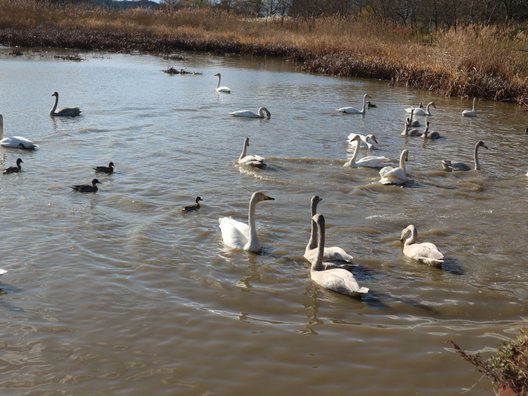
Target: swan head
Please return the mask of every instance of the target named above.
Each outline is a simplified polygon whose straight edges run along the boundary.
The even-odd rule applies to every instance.
[[[376,136],[375,135],[371,133],[372,134],[367,134],[366,137],[367,141],[368,139],[372,139],[376,144],[380,144],[379,143]]]
[[[311,205],[312,215],[313,217],[316,213],[318,203],[324,200],[317,195],[313,195],[311,199]]]
[[[199,203],[199,201],[203,201],[203,199],[199,196],[197,196],[195,200],[196,203]]]
[[[361,139],[361,138],[357,133],[353,138],[348,141],[351,143],[355,141],[359,143],[358,144],[360,143]]]
[[[402,160],[407,161],[408,161],[409,157],[409,153],[408,149],[404,149],[401,154],[401,156]]]
[[[400,240],[402,242],[407,238],[407,234],[410,233],[416,236],[417,236],[416,226],[412,225],[413,224],[409,225],[405,228],[403,229],[401,233]]]
[[[16,161],[17,166],[20,166],[20,163],[23,163],[23,160],[20,158],[19,157]]]
[[[487,149],[488,149],[488,148],[483,141],[478,141],[476,145],[476,147],[483,147]]]
[[[436,110],[436,107],[435,102],[430,102],[429,101],[428,106],[431,106],[435,108]]]
[[[55,91],[51,96],[59,97],[57,96],[59,95],[57,91]]]
[[[275,199],[262,192],[254,192],[252,195],[251,200],[255,200],[253,201],[258,202],[269,200],[275,200]]]
[[[249,141],[249,137],[246,137],[244,143],[245,146],[248,147],[250,146]]]
[[[221,77],[221,73],[217,73],[215,74],[214,75],[214,76]]]
[[[92,181],[92,186],[96,187],[94,186],[97,184],[101,184],[101,183],[98,179],[94,178]]]

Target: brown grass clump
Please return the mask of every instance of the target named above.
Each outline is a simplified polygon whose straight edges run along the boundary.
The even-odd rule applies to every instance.
[[[518,395],[525,395],[528,390],[528,328],[520,329],[520,333],[517,338],[503,344],[499,350],[487,360],[482,360],[479,354],[473,355],[469,355],[455,343],[451,341],[456,351],[465,360],[469,362],[476,367],[478,371],[489,377],[498,388],[510,388]]]
[[[524,30],[517,27],[472,26],[439,32],[428,37],[425,44],[412,29],[367,16],[362,17],[326,16],[308,22],[294,18],[271,19],[244,18],[233,14],[209,9],[166,9],[150,10],[138,8],[118,11],[79,5],[59,5],[42,0],[0,0],[0,43],[19,46],[66,47],[87,50],[130,51],[144,51],[167,54],[178,50],[211,52],[217,54],[231,53],[282,57],[296,61],[302,70],[342,76],[381,78],[397,84],[444,93],[445,95],[477,97],[528,105],[528,53],[520,50],[528,48],[528,37]]]

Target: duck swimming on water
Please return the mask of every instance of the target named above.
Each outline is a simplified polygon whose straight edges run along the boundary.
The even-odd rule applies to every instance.
[[[102,173],[111,174],[114,172],[114,168],[115,166],[113,162],[109,162],[109,165],[107,166],[97,166],[93,168],[96,171],[94,172]]]
[[[96,184],[101,184],[99,180],[94,178],[91,185],[76,185],[72,186],[72,189],[79,192],[86,193],[94,193],[98,191],[98,186],[97,188]]]
[[[199,196],[197,196],[195,200],[195,204],[185,206],[182,208],[182,212],[189,212],[198,210],[200,207],[200,206],[199,202],[204,200]]]

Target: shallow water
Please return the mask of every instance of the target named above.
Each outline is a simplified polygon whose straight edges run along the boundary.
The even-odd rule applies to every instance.
[[[477,101],[477,119],[462,119],[460,112],[472,102],[387,86],[385,82],[335,78],[298,73],[291,64],[267,59],[189,55],[183,62],[142,55],[82,54],[86,61],[69,62],[53,58],[53,53],[29,52],[15,59],[5,47],[0,58],[0,112],[4,117],[5,135],[23,135],[41,145],[36,152],[0,149],[0,165],[3,169],[22,157],[22,174],[1,176],[0,189],[2,214],[0,267],[10,271],[0,279],[0,345],[0,387],[2,395],[47,394],[103,395],[246,394],[300,394],[422,395],[492,394],[490,383],[452,351],[449,339],[472,351],[488,352],[515,333],[528,316],[528,270],[525,257],[528,154],[525,148],[528,114],[511,105]],[[360,301],[320,289],[310,282],[309,269],[302,256],[309,234],[309,200],[316,193],[323,198],[318,210],[326,216],[328,244],[344,247],[356,257],[354,272],[359,283],[372,291]],[[351,154],[346,138],[350,132],[376,133],[381,148],[371,153],[397,159],[403,147],[409,149],[408,169],[413,181],[405,187],[379,185],[377,170],[342,167]],[[264,247],[262,256],[224,248],[217,219],[226,214],[245,221],[250,193],[261,189],[276,199],[257,206],[259,236]],[[447,257],[442,268],[429,267],[403,257],[399,232],[411,222],[418,227],[420,240],[434,242]],[[435,100],[430,126],[446,138],[425,143],[419,138],[401,138],[406,106]],[[482,172],[450,173],[440,171],[441,158],[471,162],[473,146],[481,138],[490,149],[481,151]],[[89,182],[95,175],[91,167],[115,162],[116,174],[98,177],[102,183],[97,194],[73,193],[70,185]],[[265,156],[269,165],[264,171],[241,169],[235,163],[247,135],[250,139],[249,152]],[[84,115],[74,119],[50,119],[53,91],[60,91],[60,106],[80,106]],[[272,112],[271,120],[248,120],[229,117],[230,111],[264,105]],[[337,114],[333,109],[347,105],[358,106],[365,91],[378,106],[363,116]],[[204,74],[171,77],[161,71],[172,65]],[[180,207],[192,203],[198,194],[205,199],[200,211],[183,215]],[[215,93],[217,71],[222,73],[222,84],[232,87],[231,96]]]

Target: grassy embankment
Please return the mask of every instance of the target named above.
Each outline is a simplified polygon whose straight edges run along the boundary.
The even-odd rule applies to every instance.
[[[494,27],[474,26],[439,32],[430,37],[419,37],[407,28],[367,17],[358,18],[328,17],[318,19],[309,24],[300,20],[258,21],[206,10],[154,11],[138,9],[123,11],[114,11],[74,6],[58,7],[44,1],[20,0],[0,0],[0,44],[25,47],[64,47],[85,50],[129,51],[146,51],[156,53],[169,53],[180,50],[204,51],[219,54],[230,53],[275,56],[294,60],[302,70],[333,75],[379,78],[398,84],[432,91],[451,96],[464,96],[516,103],[528,107],[528,50],[528,34],[519,27]]]

